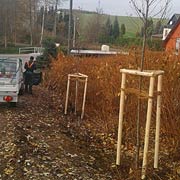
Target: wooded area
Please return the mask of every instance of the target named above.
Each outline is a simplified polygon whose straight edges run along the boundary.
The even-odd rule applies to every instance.
[[[65,14],[59,13],[58,7],[62,1],[58,0],[1,0],[0,3],[1,10],[0,15],[1,15],[0,24],[1,28],[0,29],[0,36],[1,40],[0,43],[6,47],[10,44],[15,46],[20,43],[34,45],[41,45],[42,41],[44,35],[48,36],[52,36],[56,37],[56,33],[64,34],[61,32],[56,30],[58,29],[57,25],[59,22],[59,26],[66,26],[66,23],[61,21],[66,21],[67,18]]]

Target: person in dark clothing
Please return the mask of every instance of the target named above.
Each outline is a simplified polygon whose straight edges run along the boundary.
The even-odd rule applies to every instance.
[[[25,92],[32,94],[33,78],[33,72],[36,68],[36,65],[34,61],[34,57],[32,56],[31,56],[29,61],[25,63],[24,67],[25,69],[24,77],[25,79]]]

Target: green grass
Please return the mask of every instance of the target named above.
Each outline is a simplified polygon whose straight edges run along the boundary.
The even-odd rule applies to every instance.
[[[18,54],[19,52],[19,47],[11,47],[3,48],[5,47],[0,47],[0,54]]]
[[[140,32],[142,26],[142,22],[139,17],[121,16],[117,16],[119,22],[119,26],[121,26],[121,24],[125,24],[126,29],[126,33],[125,37],[135,37],[135,34],[138,32]],[[76,15],[79,19],[78,24],[81,32],[85,31],[87,24],[94,20],[96,17],[97,19],[97,14],[82,12],[76,12]],[[104,25],[107,20],[109,16],[111,20],[112,25],[116,16],[106,15],[101,15],[100,21],[101,20]],[[156,24],[157,20],[158,19],[153,19],[154,21],[154,25]]]
[[[125,24],[127,34],[126,36],[130,35],[130,37],[134,36],[136,33],[136,32],[140,31],[142,24],[141,20],[137,17],[120,16],[118,16],[119,26],[121,26],[121,24]],[[78,24],[79,22],[79,26],[81,30],[82,31],[86,29],[87,24],[94,20],[97,16],[97,14],[78,13],[77,16],[79,19]],[[107,20],[109,15],[101,15],[100,21],[101,20],[103,24],[105,24]],[[113,24],[115,17],[116,16],[110,16],[111,22]]]
[[[135,37],[135,33],[133,32],[127,32],[126,30],[126,34],[122,37],[127,38],[134,38]]]

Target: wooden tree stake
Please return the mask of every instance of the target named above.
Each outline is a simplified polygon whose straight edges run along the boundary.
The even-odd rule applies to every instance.
[[[158,162],[159,146],[159,141],[160,127],[160,123],[161,107],[161,99],[162,83],[162,75],[161,75],[159,76],[158,77],[158,82],[157,93],[158,91],[157,99],[157,103],[156,118],[156,128],[155,143],[155,149],[154,164],[154,168],[158,168]]]
[[[145,137],[144,151],[143,158],[142,173],[142,179],[144,179],[146,174],[147,164],[148,153],[149,139],[150,126],[152,111],[153,99],[154,87],[154,83],[155,79],[154,77],[150,77],[149,95],[148,102],[147,115],[146,122]]]
[[[87,85],[87,79],[86,77],[85,82],[84,90],[83,101],[82,110],[81,119],[83,119],[84,115],[85,103],[86,99]]]
[[[65,112],[63,113],[67,114],[68,101],[69,97],[70,82],[71,80],[75,80],[76,81],[75,92],[75,114],[77,114],[78,97],[78,86],[79,82],[83,82],[85,83],[84,86],[84,91],[83,98],[82,107],[81,118],[82,120],[84,116],[85,104],[86,97],[87,87],[88,76],[80,73],[77,73],[73,74],[68,74],[67,90],[66,95],[65,108]]]
[[[76,82],[75,93],[75,116],[77,112],[77,107],[78,101],[77,103],[78,99],[78,80],[76,78]]]
[[[67,110],[68,102],[69,94],[70,80],[70,76],[68,75],[67,89],[66,94],[65,108],[65,114],[67,114]]]
[[[138,97],[148,98],[148,103],[146,119],[146,126],[145,131],[144,146],[143,159],[142,170],[141,179],[145,179],[148,161],[148,149],[149,143],[150,127],[152,112],[153,102],[154,90],[155,78],[158,77],[158,81],[157,90],[158,92],[157,97],[156,118],[156,128],[155,147],[154,164],[154,168],[158,168],[158,162],[159,144],[159,140],[160,122],[161,102],[162,81],[162,74],[164,74],[164,71],[160,71],[148,70],[144,71],[125,69],[121,69],[120,71],[122,74],[121,90],[120,103],[119,116],[118,137],[117,146],[117,150],[116,165],[120,165],[121,148],[122,134],[122,128],[124,109],[125,93],[129,92],[132,93],[137,94]],[[149,93],[143,93],[136,90],[130,91],[128,90],[131,88],[126,88],[126,74],[134,75],[144,77],[148,77],[150,78],[149,89]]]
[[[117,154],[116,163],[118,165],[120,165],[120,160],[121,150],[122,134],[122,127],[124,107],[125,96],[125,92],[124,90],[126,86],[126,74],[124,73],[122,73],[121,91],[120,102],[120,106],[119,119],[118,134],[117,150]]]

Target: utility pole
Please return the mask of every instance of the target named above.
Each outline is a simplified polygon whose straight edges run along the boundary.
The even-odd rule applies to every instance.
[[[54,25],[53,30],[53,34],[56,38],[56,36],[57,31],[56,33],[57,26],[57,15],[58,9],[57,8],[58,4],[58,0],[56,0],[55,8],[54,17]]]
[[[32,20],[32,4],[31,0],[29,2],[29,10],[30,24],[30,44],[32,47],[33,43],[33,33]]]
[[[73,48],[75,48],[76,42],[76,17],[74,15],[74,23],[73,36]]]
[[[41,48],[42,46],[42,44],[44,33],[45,20],[45,16],[46,6],[47,8],[46,0],[44,0],[43,14],[42,19],[41,33],[40,42]]]
[[[73,0],[70,0],[69,16],[69,20],[68,33],[68,54],[70,54],[71,45],[71,41],[72,29],[72,12]]]
[[[76,46],[76,35],[77,27],[77,23],[79,20],[79,18],[75,16],[74,17],[74,24],[73,28],[74,26],[73,31],[73,48],[77,47]]]

